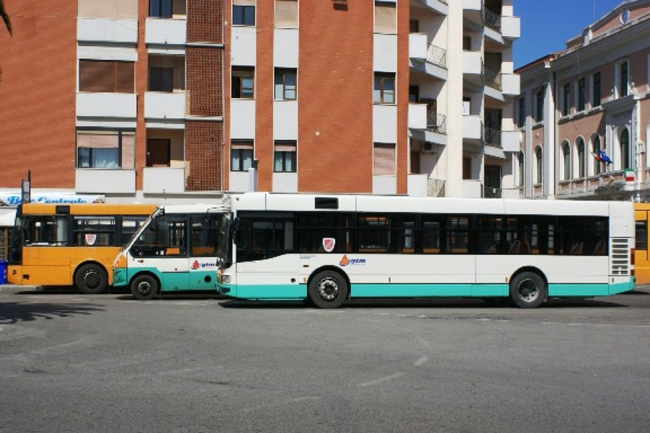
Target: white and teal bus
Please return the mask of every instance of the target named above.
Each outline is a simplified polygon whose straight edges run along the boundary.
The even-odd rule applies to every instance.
[[[209,291],[214,293],[217,287],[216,280],[217,263],[223,208],[216,205],[167,205],[158,207],[131,239],[118,255],[113,264],[113,286],[118,287],[129,287],[133,295],[138,299],[151,299],[165,291]]]
[[[633,290],[634,213],[632,202],[459,199],[361,195],[325,195],[248,193],[231,197],[231,212],[223,215],[222,229],[227,233],[220,248],[219,292],[232,298],[263,300],[308,300],[319,308],[337,308],[349,299],[367,298],[444,297],[509,298],[520,308],[536,308],[550,297],[585,297],[606,296]]]

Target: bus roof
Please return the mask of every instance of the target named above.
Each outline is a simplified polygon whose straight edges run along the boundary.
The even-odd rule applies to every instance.
[[[611,208],[632,208],[632,202],[547,200],[514,199],[450,198],[365,195],[315,194],[244,193],[232,196],[233,208],[239,210],[296,211],[342,211],[411,213],[451,213],[472,214],[476,213],[491,214],[548,215],[603,216],[611,214]]]

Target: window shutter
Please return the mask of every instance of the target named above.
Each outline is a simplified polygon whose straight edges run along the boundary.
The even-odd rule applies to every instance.
[[[80,60],[79,77],[79,91],[86,92],[113,92],[113,74],[114,62],[106,61]]]
[[[122,133],[122,147],[121,151],[122,155],[121,162],[121,169],[134,169],[135,151],[135,133]]]
[[[276,0],[275,13],[275,26],[285,28],[296,28],[298,24],[298,9],[296,0]]]
[[[135,87],[134,78],[134,62],[117,62],[116,73],[117,74],[116,81],[116,87],[115,91],[122,93],[134,93],[134,85]]]
[[[374,143],[374,175],[396,175],[395,149],[395,144],[389,143]]]
[[[397,33],[396,28],[396,4],[387,2],[375,2],[375,32],[380,33],[388,33],[393,34]]]
[[[233,0],[233,5],[244,6],[255,6],[255,0]]]
[[[85,148],[118,148],[118,134],[115,132],[83,131],[85,132],[79,132],[77,138],[77,146]]]

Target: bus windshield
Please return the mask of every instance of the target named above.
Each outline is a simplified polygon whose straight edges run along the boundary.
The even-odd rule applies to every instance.
[[[226,213],[227,214],[222,214],[220,224],[220,234],[219,241],[217,247],[217,257],[218,265],[226,268],[230,266],[231,262],[230,258],[231,256],[230,252],[231,238],[231,219],[230,215]]]

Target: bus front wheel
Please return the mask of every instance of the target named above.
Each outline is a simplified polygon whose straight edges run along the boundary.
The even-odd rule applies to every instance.
[[[347,282],[343,276],[336,272],[332,271],[324,271],[317,274],[311,281],[308,288],[308,294],[309,298],[314,305],[319,308],[337,308],[341,306],[347,298],[349,290]]]
[[[157,296],[159,290],[159,286],[157,280],[153,276],[149,275],[140,275],[135,278],[131,283],[130,287],[133,295],[136,299],[141,300],[148,300],[152,299]]]
[[[547,297],[547,289],[546,284],[539,274],[531,272],[523,272],[511,280],[510,287],[510,296],[515,305],[520,308],[537,308],[545,302]]]
[[[106,289],[108,282],[108,276],[105,270],[97,264],[89,263],[80,267],[77,271],[74,279],[75,285],[82,293],[89,294],[98,294],[102,292]]]

